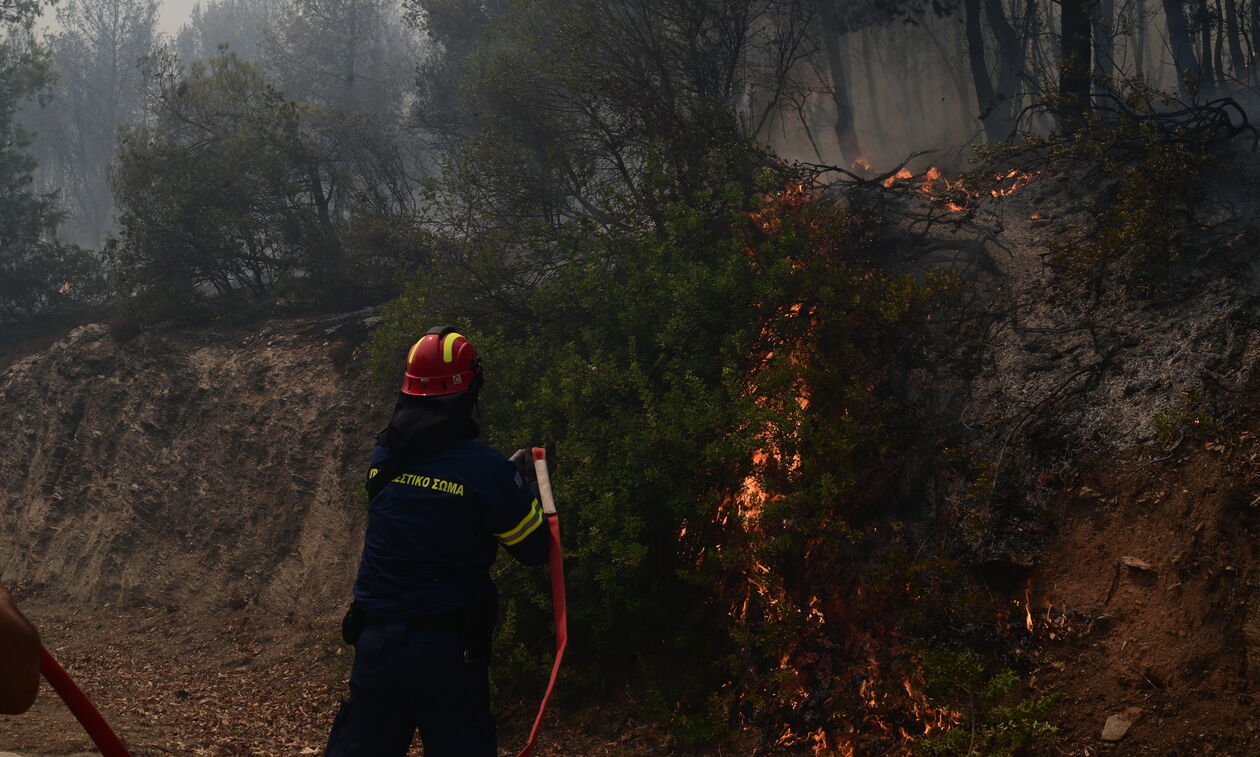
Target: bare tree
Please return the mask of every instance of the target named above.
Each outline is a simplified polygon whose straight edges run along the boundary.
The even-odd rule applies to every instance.
[[[1059,115],[1061,127],[1068,133],[1073,133],[1080,127],[1090,102],[1092,46],[1091,41],[1093,0],[1061,0],[1059,95],[1061,99]]]
[[[42,163],[41,183],[50,189],[61,189],[68,214],[64,227],[73,242],[97,248],[112,223],[114,204],[108,184],[108,166],[116,150],[118,128],[142,118],[141,75],[136,62],[154,49],[159,0],[68,0],[58,8],[59,31],[49,37],[56,77],[46,108],[28,111],[27,117],[37,134],[36,151]]]

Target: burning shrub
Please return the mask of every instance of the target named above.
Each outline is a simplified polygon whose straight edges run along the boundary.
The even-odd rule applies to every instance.
[[[763,356],[748,375],[748,389],[761,413],[758,448],[740,489],[726,501],[717,521],[725,528],[722,594],[742,641],[742,668],[736,683],[744,715],[753,723],[776,722],[782,727],[774,736],[780,746],[811,745],[821,753],[886,753],[951,723],[951,714],[926,702],[910,648],[916,622],[924,617],[923,599],[955,572],[948,563],[918,558],[921,529],[908,526],[924,519],[928,506],[919,489],[925,482],[915,465],[937,454],[912,400],[923,388],[914,384],[928,318],[960,286],[955,276],[934,272],[897,276],[888,272],[889,247],[881,219],[851,214],[802,185],[768,199],[751,217],[754,224],[746,241],[754,266],[781,280],[776,297],[762,302],[763,324],[753,354]]]

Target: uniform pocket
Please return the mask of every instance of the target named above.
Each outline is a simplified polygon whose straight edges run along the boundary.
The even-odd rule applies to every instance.
[[[355,646],[356,650],[352,674],[365,684],[368,679],[375,679],[396,668],[400,660],[400,651],[406,630],[406,623],[370,624],[363,628]]]

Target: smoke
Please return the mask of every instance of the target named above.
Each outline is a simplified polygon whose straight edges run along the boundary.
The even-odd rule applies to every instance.
[[[829,75],[818,65],[800,65],[795,72],[808,94],[781,109],[760,137],[784,159],[850,167],[860,157],[873,174],[891,170],[913,153],[936,151],[918,163],[956,163],[961,149],[984,139],[975,92],[966,73],[966,54],[958,18],[922,14],[917,23],[862,24],[861,30],[847,32],[839,41],[861,156],[843,156],[832,132],[836,114]]]

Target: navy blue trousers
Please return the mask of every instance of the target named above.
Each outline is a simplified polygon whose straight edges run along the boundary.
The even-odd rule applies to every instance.
[[[365,627],[358,641],[349,685],[350,691],[335,718],[326,751],[328,757],[404,757],[418,731],[426,757],[497,757],[495,722],[490,709],[487,663],[465,663],[463,643],[457,631],[412,629],[403,622]]]

